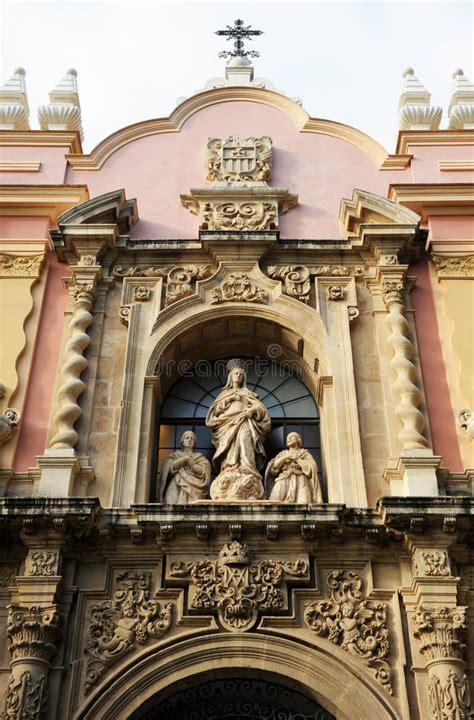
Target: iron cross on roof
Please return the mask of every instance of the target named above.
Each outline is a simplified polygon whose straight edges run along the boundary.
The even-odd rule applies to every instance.
[[[258,57],[259,53],[255,51],[244,51],[244,40],[252,40],[252,36],[257,36],[263,34],[263,31],[251,29],[251,25],[245,26],[243,21],[239,19],[236,19],[233,27],[228,25],[226,30],[219,30],[214,33],[220,36],[225,36],[227,40],[234,39],[234,51],[221,51],[218,56],[221,57]]]

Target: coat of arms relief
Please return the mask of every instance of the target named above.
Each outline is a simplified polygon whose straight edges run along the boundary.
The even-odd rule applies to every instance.
[[[180,195],[183,206],[199,217],[199,228],[201,232],[228,231],[278,231],[279,215],[285,213],[297,204],[298,200],[297,196],[288,192],[287,188],[274,188],[268,185],[272,172],[273,150],[272,140],[269,136],[241,138],[234,136],[223,138],[209,138],[206,149],[205,164],[207,171],[207,180],[213,184],[205,188],[192,189],[190,195]]]

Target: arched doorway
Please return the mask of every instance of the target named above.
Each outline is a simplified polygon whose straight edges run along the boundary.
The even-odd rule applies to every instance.
[[[142,712],[141,710],[131,716],[130,720],[196,720],[335,720],[335,717],[314,700],[290,686],[260,678],[245,677],[239,676],[210,680],[176,691],[168,697],[158,699],[152,707]]]

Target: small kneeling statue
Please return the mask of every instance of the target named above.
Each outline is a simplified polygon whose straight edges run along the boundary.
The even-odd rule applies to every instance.
[[[275,481],[269,499],[274,502],[308,504],[323,504],[322,494],[318,478],[318,465],[308,450],[302,448],[302,441],[300,435],[294,431],[286,436],[287,449],[280,452],[267,466],[265,477],[266,482]]]
[[[196,434],[191,431],[185,431],[182,435],[180,441],[181,448],[171,453],[164,461],[161,470],[161,483],[163,490],[163,502],[169,504],[184,504],[205,499],[211,475],[211,466],[208,460],[199,452],[193,452],[196,444]]]

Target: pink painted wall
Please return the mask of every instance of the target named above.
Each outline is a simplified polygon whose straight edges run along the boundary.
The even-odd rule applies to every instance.
[[[463,472],[463,465],[460,453],[453,412],[450,400],[449,388],[445,370],[432,290],[427,261],[423,260],[411,266],[409,272],[409,276],[416,276],[416,283],[410,295],[412,305],[415,312],[415,325],[428,413],[429,417],[434,454],[442,456],[442,464],[452,472]]]
[[[180,206],[180,194],[189,192],[190,188],[208,186],[204,164],[205,147],[208,137],[232,135],[249,136],[271,135],[274,148],[274,165],[272,185],[286,187],[299,195],[300,205],[281,218],[281,235],[285,238],[340,238],[338,216],[341,197],[351,197],[354,188],[362,188],[386,196],[389,183],[412,181],[410,170],[392,172],[380,171],[366,154],[345,141],[317,134],[299,132],[289,117],[281,111],[258,103],[240,102],[226,102],[202,109],[187,120],[179,133],[168,133],[141,138],[117,150],[98,171],[80,171],[68,169],[66,182],[73,184],[88,183],[91,198],[116,188],[124,188],[128,197],[137,197],[140,220],[134,227],[133,238],[184,238],[197,237],[198,219]]]
[[[22,185],[27,184],[33,185],[44,184],[62,184],[65,178],[66,168],[66,154],[69,150],[67,146],[51,147],[33,145],[24,147],[4,146],[0,148],[0,162],[41,162],[39,172],[0,172],[0,184]]]
[[[48,219],[44,216],[16,216],[0,215],[0,240],[17,239],[44,239],[48,226]]]
[[[47,256],[47,270],[43,280],[46,284],[36,336],[35,347],[31,365],[27,392],[25,398],[22,420],[19,427],[19,434],[13,466],[16,471],[24,471],[36,465],[36,456],[44,451],[49,420],[53,390],[59,361],[60,345],[64,327],[64,313],[66,309],[68,296],[61,279],[70,274],[67,265],[59,263],[55,254],[51,250]]]

